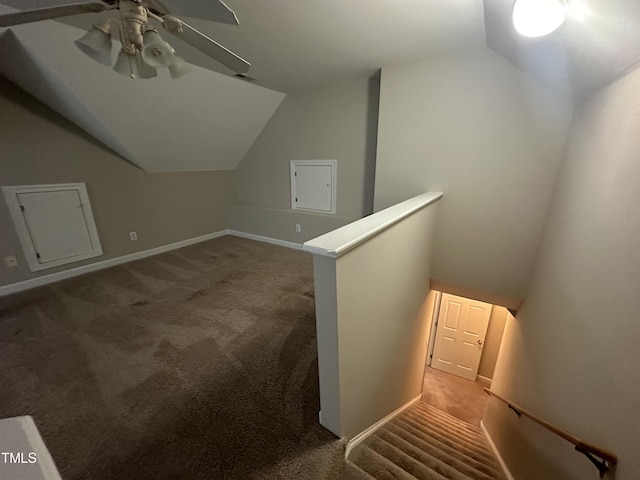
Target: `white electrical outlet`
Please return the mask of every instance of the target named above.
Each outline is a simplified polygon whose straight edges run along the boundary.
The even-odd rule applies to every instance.
[[[137,232],[133,231],[129,233],[130,239],[132,241],[136,241],[138,239]]]
[[[297,233],[301,232],[301,226],[300,224],[296,224],[295,227],[296,232],[299,232]]]
[[[4,258],[4,262],[6,266],[7,267],[11,268],[12,267],[16,267],[18,264],[17,260],[15,256],[7,256],[5,257]]]

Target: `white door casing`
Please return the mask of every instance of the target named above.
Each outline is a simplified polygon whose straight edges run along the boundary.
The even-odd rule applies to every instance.
[[[471,380],[475,381],[481,357],[490,316],[493,305],[482,302],[449,294],[443,292],[431,367]]]

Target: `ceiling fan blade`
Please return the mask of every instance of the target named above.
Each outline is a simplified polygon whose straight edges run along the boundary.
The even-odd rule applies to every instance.
[[[0,14],[0,27],[5,27],[55,18],[69,16],[79,14],[100,12],[113,7],[105,3],[99,2],[91,2],[89,3],[77,3],[39,9],[27,10],[4,14]]]
[[[171,24],[165,22],[168,31],[182,40],[201,51],[210,57],[237,73],[246,73],[250,67],[250,63],[189,25],[179,20],[180,28],[175,28],[172,21]]]
[[[238,25],[239,23],[234,11],[229,8],[222,0],[208,0],[204,1],[192,0],[164,0],[173,15],[178,15],[234,25]]]
[[[156,15],[162,17],[171,13],[167,6],[160,0],[146,0],[146,4],[150,11]]]

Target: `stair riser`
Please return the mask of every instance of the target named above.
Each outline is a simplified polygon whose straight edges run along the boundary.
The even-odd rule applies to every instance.
[[[412,457],[380,438],[381,437],[375,437],[370,445],[370,448],[402,468],[404,470],[412,475],[419,480],[445,480],[449,478],[452,480],[466,480],[462,477],[458,476],[447,477],[434,470],[428,466],[422,464]]]
[[[493,458],[484,453],[480,453],[473,449],[471,449],[464,445],[458,443],[454,440],[437,432],[431,431],[427,429],[421,428],[422,426],[407,419],[399,418],[394,421],[397,425],[413,434],[427,443],[431,440],[434,439],[450,448],[452,450],[463,454],[479,462],[497,467],[497,464]]]
[[[342,480],[505,480],[497,461],[488,447],[485,439],[479,429],[421,402],[417,403],[402,414],[386,424],[358,446],[358,454],[351,464],[348,460]]]
[[[492,454],[490,452],[484,445],[480,445],[476,442],[470,441],[465,437],[458,436],[457,432],[453,432],[434,424],[426,423],[425,419],[411,415],[404,415],[397,419],[400,420],[404,420],[412,423],[415,427],[423,430],[426,432],[435,434],[455,442],[455,446],[459,445],[480,455],[488,458],[492,458]]]
[[[407,430],[395,425],[389,425],[389,431],[405,440],[409,443],[421,449],[428,448],[431,446],[446,455],[448,455],[452,458],[456,458],[467,465],[489,476],[496,476],[498,473],[497,467],[493,468],[482,461],[470,456],[439,441],[434,438],[430,438],[427,440],[423,437],[415,435]]]
[[[390,429],[380,434],[382,439],[394,445],[425,465],[444,475],[451,469],[478,480],[491,480],[496,472],[478,462],[463,457],[459,458],[438,448],[433,445],[422,442],[418,445],[414,443],[410,437],[408,439],[396,434]],[[477,465],[480,469],[476,468]]]
[[[413,409],[417,412],[419,412],[426,417],[438,422],[447,424],[448,425],[452,425],[456,428],[462,431],[467,432],[471,435],[482,437],[482,431],[478,425],[472,425],[458,418],[443,412],[439,412],[434,408],[425,408],[424,406],[420,406]]]
[[[410,410],[417,414],[419,414],[436,422],[448,425],[461,431],[466,432],[470,435],[480,437],[482,437],[482,432],[479,427],[465,422],[451,415],[444,413],[436,413],[435,411],[422,407],[417,407]]]
[[[435,429],[438,429],[443,432],[450,435],[453,434],[463,439],[468,443],[474,445],[479,448],[486,451],[489,453],[484,437],[477,433],[470,433],[455,426],[423,415],[419,412],[411,411],[413,412],[406,412],[407,415],[422,423],[429,425]]]
[[[415,480],[415,478],[407,472],[370,448],[366,444],[362,449],[358,463],[359,467],[377,480]]]
[[[472,434],[482,436],[481,430],[478,426],[472,425],[457,418],[452,415],[448,414],[426,404],[417,402],[415,410],[419,411],[431,418],[437,418],[443,421],[454,424],[458,428],[465,430]]]
[[[347,461],[344,470],[341,475],[340,480],[377,480],[373,477],[356,465],[350,461]]]

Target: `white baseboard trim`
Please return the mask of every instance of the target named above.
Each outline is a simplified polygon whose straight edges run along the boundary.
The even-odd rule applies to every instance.
[[[492,381],[492,379],[484,376],[478,375],[477,376],[477,380],[480,380],[491,385]]]
[[[345,452],[345,459],[347,459],[352,450],[367,439],[371,435],[381,428],[387,423],[392,420],[422,398],[422,394],[420,394],[371,426],[351,439],[347,444]]]
[[[225,231],[227,234],[239,237],[258,241],[277,245],[298,250],[302,249],[302,244],[286,241],[265,236],[242,232],[234,230],[229,229]]]
[[[154,248],[78,267],[38,277],[24,281],[11,284],[0,287],[0,297],[52,283],[62,280],[99,270],[155,255],[187,246],[220,237],[229,233],[228,229],[180,241]]]
[[[496,457],[503,472],[507,480],[514,480],[514,478],[506,464],[498,449],[497,448],[485,426],[484,421],[481,420],[481,428],[490,447]]]

